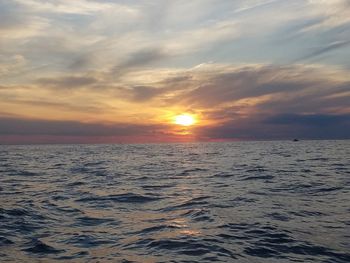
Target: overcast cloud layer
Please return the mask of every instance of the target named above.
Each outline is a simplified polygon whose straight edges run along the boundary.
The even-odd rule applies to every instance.
[[[195,140],[248,139],[289,139],[294,137],[312,139],[339,139],[350,138],[347,132],[350,128],[350,5],[348,0],[298,0],[294,1],[272,0],[195,0],[191,1],[177,0],[132,1],[92,0],[0,0],[0,143],[31,142],[58,142],[183,141],[185,136]],[[182,112],[194,113],[200,121],[192,130],[185,131],[171,123],[171,117]]]

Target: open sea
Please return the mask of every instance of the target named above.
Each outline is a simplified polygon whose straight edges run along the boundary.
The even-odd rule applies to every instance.
[[[0,262],[6,262],[175,262],[267,262],[307,262],[350,263],[350,141],[274,141],[270,142],[249,142],[117,145],[51,145],[29,146],[0,146]]]

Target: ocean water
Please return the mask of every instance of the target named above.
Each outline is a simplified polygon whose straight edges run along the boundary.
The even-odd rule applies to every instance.
[[[350,262],[350,141],[304,141],[296,142],[254,142],[118,145],[54,145],[32,146],[0,146],[0,262],[215,262]]]

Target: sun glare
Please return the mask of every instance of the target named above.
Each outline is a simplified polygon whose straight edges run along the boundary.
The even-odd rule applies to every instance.
[[[194,116],[187,114],[183,114],[175,116],[175,122],[174,120],[175,124],[176,124],[184,126],[189,126],[193,125],[196,121]]]

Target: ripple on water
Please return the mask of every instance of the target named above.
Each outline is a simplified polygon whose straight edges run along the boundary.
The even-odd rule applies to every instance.
[[[0,246],[6,246],[14,244],[14,242],[7,238],[2,236],[0,236]]]
[[[9,175],[13,176],[28,177],[33,177],[41,175],[38,173],[26,170],[20,170],[10,169],[6,171]]]
[[[24,246],[28,247],[22,250],[25,251],[29,253],[40,254],[55,254],[64,252],[64,250],[56,249],[53,247],[44,243],[44,242],[38,239],[33,239],[28,243]]]
[[[292,256],[311,256],[322,257],[330,259],[339,260],[339,262],[347,262],[350,258],[350,253],[340,253],[333,251],[333,250],[323,246],[313,244],[309,242],[294,238],[291,232],[284,230],[279,230],[278,228],[271,226],[263,226],[259,224],[227,224],[220,227],[226,229],[235,234],[232,236],[221,233],[220,237],[239,239],[245,240],[245,246],[244,251],[247,255],[264,258],[289,258]]]
[[[255,180],[269,180],[274,179],[274,176],[270,175],[258,175],[254,176],[246,176],[240,179],[240,180],[244,181]]]
[[[83,234],[79,235],[76,235],[69,238],[63,243],[67,244],[80,248],[89,248],[101,246],[109,244],[115,244],[115,241],[117,240],[110,240],[96,236],[97,235],[89,235]]]
[[[88,197],[80,198],[75,201],[80,202],[104,202],[106,201],[126,203],[144,203],[156,201],[160,199],[160,198],[154,195],[147,195],[149,196],[139,194],[131,193],[127,193],[123,194],[119,194],[104,196],[92,196]]]
[[[112,224],[117,225],[117,223],[114,219],[110,218],[98,218],[86,216],[82,217],[79,217],[75,219],[75,223],[74,225],[78,227],[95,226],[111,223]]]
[[[190,210],[185,212],[182,214],[180,215],[183,216],[189,217],[193,220],[198,222],[203,221],[214,222],[214,220],[210,215],[210,210],[206,209],[190,209]]]
[[[142,236],[146,234],[159,232],[163,231],[167,231],[177,229],[181,229],[181,228],[175,225],[158,225],[156,226],[148,227],[143,229],[139,231],[134,232],[131,234],[136,235],[140,235]]]
[[[198,238],[181,237],[176,239],[154,239],[150,238],[141,240],[137,242],[126,246],[126,248],[131,249],[135,249],[145,247],[153,251],[163,251],[167,254],[167,251],[171,251],[177,254],[190,256],[194,257],[198,256],[211,255],[215,255],[219,257],[231,258],[232,259],[236,258],[235,254],[229,250],[219,245],[214,243],[213,240],[208,241]]]
[[[350,164],[348,159],[350,146],[348,141],[336,142],[316,141],[293,144],[289,142],[248,142],[193,144],[103,145],[0,146],[0,251],[1,261],[8,262],[129,262],[141,263],[170,262],[176,263],[209,262],[283,262],[350,263],[349,246],[350,242],[349,227]]]
[[[208,196],[203,196],[199,197],[193,198],[182,203],[178,205],[167,206],[167,207],[161,209],[161,211],[165,212],[172,211],[180,210],[189,208],[193,207],[197,207],[200,206],[200,207],[204,206],[209,205],[209,202],[205,200],[211,197]]]
[[[41,215],[27,209],[22,208],[4,209],[0,208],[0,212],[2,220],[0,222],[0,230],[5,229],[3,230],[8,230],[25,235],[33,233],[42,227],[42,223],[47,219]]]

